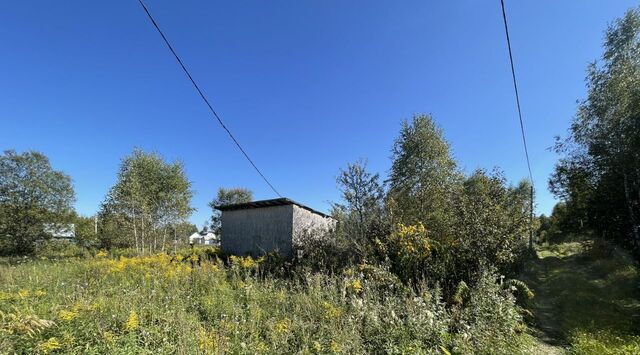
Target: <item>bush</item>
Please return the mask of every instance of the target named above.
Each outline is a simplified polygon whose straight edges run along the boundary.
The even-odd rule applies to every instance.
[[[509,354],[518,353],[520,349],[527,345],[522,343],[526,338],[519,336],[526,328],[523,324],[520,309],[516,304],[516,300],[510,289],[504,287],[497,281],[501,278],[491,269],[483,271],[476,285],[468,289],[468,297],[463,297],[462,304],[453,308],[455,323],[457,331],[454,350],[461,353],[471,353],[475,350],[481,353],[502,354]]]
[[[54,240],[48,240],[37,244],[35,250],[35,256],[48,259],[60,259],[78,257],[87,257],[91,256],[91,252],[89,250],[78,245],[74,241]]]

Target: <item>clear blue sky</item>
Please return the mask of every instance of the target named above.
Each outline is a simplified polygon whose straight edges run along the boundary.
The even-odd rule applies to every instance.
[[[499,1],[192,1],[146,0],[152,12],[224,120],[275,186],[286,196],[325,211],[339,197],[334,178],[339,168],[360,157],[368,158],[371,169],[385,175],[390,167],[389,152],[402,120],[418,113],[431,113],[442,126],[462,167],[468,172],[476,168],[501,167],[513,183],[527,176],[513,94]],[[200,226],[211,215],[207,205],[219,186],[244,186],[253,190],[258,199],[275,197],[212,118],[143,13],[137,1],[5,1],[0,4],[0,149],[39,150],[49,156],[54,167],[65,171],[74,179],[79,213],[92,215],[115,180],[119,160],[135,147],[157,151],[169,160],[182,159],[195,189],[193,222]],[[584,76],[587,64],[600,56],[604,28],[636,1],[507,1],[507,7],[534,177],[538,194],[538,211],[548,213],[555,202],[547,190],[547,180],[557,158],[550,150],[555,135],[564,134],[577,106],[575,101],[585,96]]]

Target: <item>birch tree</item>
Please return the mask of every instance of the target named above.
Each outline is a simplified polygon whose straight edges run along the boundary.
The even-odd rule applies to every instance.
[[[640,11],[635,9],[629,11],[609,27],[605,34],[604,53],[600,61],[589,65],[587,77],[588,96],[580,105],[571,125],[568,137],[556,146],[556,151],[563,155],[550,180],[550,189],[566,202],[570,213],[586,216],[589,227],[603,237],[616,240],[630,246],[640,255]]]
[[[168,231],[175,228],[177,224],[184,222],[193,210],[190,206],[192,196],[191,183],[187,178],[183,165],[179,162],[166,163],[162,157],[154,153],[146,153],[136,148],[131,155],[124,158],[121,164],[116,184],[111,188],[101,208],[101,216],[104,225],[103,232],[109,234],[107,226],[127,225],[129,233],[127,245],[135,247],[138,252],[143,253],[164,250]]]

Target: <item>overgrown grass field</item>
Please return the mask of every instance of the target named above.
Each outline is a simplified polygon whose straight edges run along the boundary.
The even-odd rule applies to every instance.
[[[467,294],[465,307],[446,308],[437,290],[424,287],[405,288],[389,272],[367,265],[361,265],[334,276],[304,273],[284,278],[266,275],[260,259],[233,258],[228,266],[216,259],[205,260],[202,253],[174,257],[164,254],[141,257],[112,257],[102,252],[93,257],[52,260],[13,259],[0,265],[0,353],[177,353],[181,354],[214,353],[435,353],[503,353],[526,352],[532,339],[526,334],[512,295],[495,282],[495,275],[489,275]]]

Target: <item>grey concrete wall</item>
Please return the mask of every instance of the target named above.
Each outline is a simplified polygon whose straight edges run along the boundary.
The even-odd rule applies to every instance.
[[[297,205],[293,205],[293,242],[294,248],[304,242],[305,239],[310,238],[324,238],[328,233],[328,231],[335,228],[335,220],[331,218],[319,215]]]
[[[221,221],[222,225],[221,248],[226,254],[259,256],[272,251],[277,251],[283,255],[292,256],[293,212],[293,205],[285,205],[250,209],[227,211],[222,212]]]

